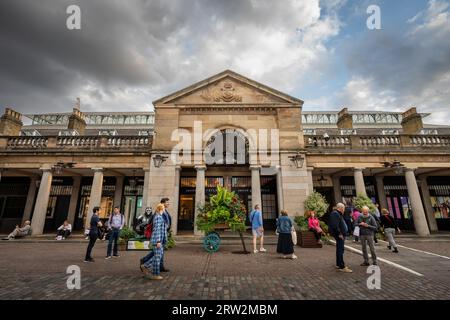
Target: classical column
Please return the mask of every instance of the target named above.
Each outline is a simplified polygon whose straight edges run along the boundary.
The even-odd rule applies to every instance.
[[[277,166],[276,180],[277,186],[277,193],[278,205],[278,209],[279,213],[282,209],[284,209],[283,189],[282,182],[282,177],[281,166]]]
[[[307,174],[308,180],[307,178],[308,188],[309,194],[312,194],[314,190],[314,186],[313,177],[312,173],[314,169],[313,167],[307,167]]]
[[[33,215],[31,226],[33,235],[38,235],[43,234],[45,223],[48,205],[49,198],[51,189],[52,179],[52,173],[51,168],[41,168],[42,172],[43,172],[38,193]]]
[[[197,226],[197,209],[205,204],[205,176],[206,166],[195,166],[196,172],[197,172],[196,185],[195,202],[194,223],[194,234],[200,234],[202,233],[198,231]]]
[[[420,185],[422,196],[423,202],[425,209],[427,219],[429,228],[430,228],[430,231],[435,232],[433,231],[438,231],[438,228],[431,201],[431,197],[430,194],[426,177],[421,177],[420,180]]]
[[[252,165],[254,166],[250,166],[251,174],[251,184],[252,198],[251,196],[252,202],[252,208],[253,208],[258,204],[262,210],[261,190],[260,175],[260,166]]]
[[[175,169],[174,193],[174,198],[172,202],[172,210],[173,210],[171,214],[172,218],[172,231],[173,235],[176,235],[177,233],[178,213],[179,209],[179,199],[180,199],[179,195],[180,183],[181,167],[177,166]]]
[[[416,178],[414,173],[414,169],[410,168],[405,168],[405,176],[410,202],[411,202],[414,224],[417,234],[424,237],[430,235],[425,214],[417,184]]]
[[[376,185],[380,210],[380,212],[382,208],[388,209],[388,205],[386,195],[384,188],[384,185],[383,176],[375,176],[376,181]]]
[[[89,204],[85,225],[86,228],[89,228],[90,222],[90,220],[93,214],[93,208],[95,207],[99,207],[101,203],[102,192],[103,188],[103,169],[101,168],[94,168],[92,169],[94,172],[94,176],[89,200]]]
[[[364,179],[363,174],[363,168],[354,168],[354,177],[355,183],[356,195],[363,194],[363,195],[367,195],[365,187]]]
[[[122,198],[123,192],[124,176],[117,176],[116,179],[115,189],[114,198],[114,207],[119,206],[117,207],[121,207]]]
[[[80,190],[81,182],[81,176],[77,176],[73,177],[72,193],[71,195],[68,213],[67,219],[69,223],[73,225],[75,220],[76,211],[78,203]]]
[[[334,194],[334,198],[335,204],[342,202],[342,196],[340,180],[340,176],[332,176],[333,190]],[[333,204],[330,204],[331,207],[333,207]]]
[[[36,186],[37,181],[37,177],[32,176],[30,180],[30,185],[28,191],[26,203],[24,210],[24,214],[22,220],[22,225],[25,221],[30,220],[30,219],[33,207],[33,206],[36,196],[37,184]]]

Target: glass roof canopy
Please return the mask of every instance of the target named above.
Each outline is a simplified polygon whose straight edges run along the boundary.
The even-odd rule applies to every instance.
[[[352,120],[354,124],[391,124],[400,125],[402,120],[402,112],[371,112],[357,111],[351,112],[348,113],[352,116]],[[335,125],[338,120],[338,111],[334,112],[324,112],[306,111],[302,111],[302,124],[314,124]],[[428,116],[430,114],[423,114],[422,112],[421,116],[424,117]]]
[[[88,113],[84,113],[87,125],[116,125],[120,126],[122,125],[126,126],[133,125],[150,125],[154,124],[154,112],[142,113]],[[25,115],[32,120],[32,125],[41,125],[45,126],[54,125],[66,125],[68,124],[71,113],[62,113],[58,114],[43,114]]]
[[[84,113],[87,124],[92,126],[101,125],[115,125],[119,126],[140,125],[154,125],[154,112],[144,112],[114,113],[88,112]],[[349,112],[352,117],[354,124],[387,124],[400,125],[402,120],[402,112],[365,112],[357,111],[355,112]],[[338,118],[338,112],[302,111],[302,123],[306,125],[311,124],[336,125]],[[71,113],[54,113],[52,114],[32,114],[26,116],[32,120],[32,125],[40,125],[44,126],[59,125],[67,125],[70,117]],[[429,114],[420,114],[425,118]]]

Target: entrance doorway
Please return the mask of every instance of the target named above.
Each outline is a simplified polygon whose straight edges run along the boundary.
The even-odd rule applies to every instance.
[[[194,230],[194,226],[195,200],[195,195],[180,195],[179,207],[180,206],[178,218],[178,229],[188,231]]]

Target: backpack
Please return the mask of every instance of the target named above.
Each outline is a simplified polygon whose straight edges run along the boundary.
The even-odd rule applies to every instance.
[[[147,224],[144,232],[144,236],[148,239],[150,239],[152,234],[152,230],[153,228],[152,223],[148,223],[150,224]]]

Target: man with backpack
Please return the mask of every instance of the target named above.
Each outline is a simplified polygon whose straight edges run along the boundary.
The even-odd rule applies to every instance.
[[[114,257],[119,257],[118,250],[118,240],[120,232],[124,226],[125,221],[124,215],[120,213],[120,209],[116,206],[112,214],[110,215],[108,223],[109,236],[109,240],[107,250],[107,255],[105,259],[111,259],[111,254],[112,252]],[[114,248],[112,247],[114,243]]]

